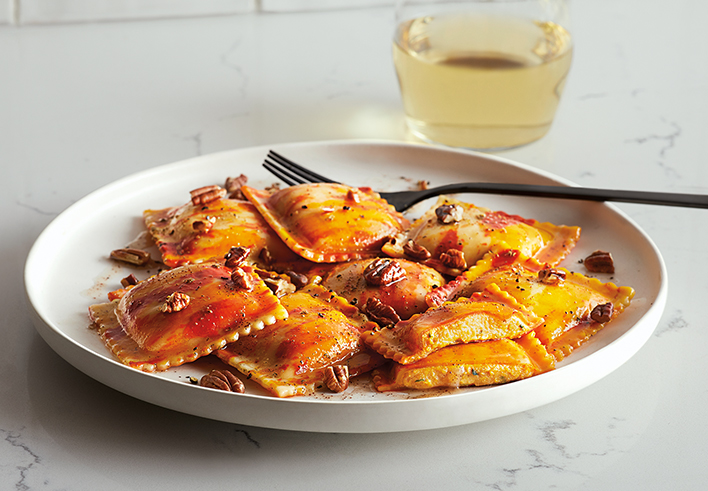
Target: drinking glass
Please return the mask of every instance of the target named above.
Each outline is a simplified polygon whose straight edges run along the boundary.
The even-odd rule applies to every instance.
[[[567,20],[567,3],[562,0],[504,0],[432,1],[398,0],[396,7],[397,26],[393,46],[393,58],[398,78],[408,126],[413,134],[423,140],[453,146],[487,150],[511,148],[537,140],[546,134],[552,124],[571,64],[572,52],[571,35],[565,27]]]

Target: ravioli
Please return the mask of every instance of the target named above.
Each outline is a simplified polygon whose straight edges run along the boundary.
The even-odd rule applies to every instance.
[[[418,361],[405,365],[393,362],[387,369],[379,369],[374,372],[373,380],[376,390],[382,391],[452,387],[482,386],[507,383],[536,375],[555,368],[554,360],[531,332],[516,340],[505,339],[454,345],[443,348]]]
[[[242,337],[237,341],[216,352],[219,358],[262,386],[278,397],[286,397],[311,394],[324,385],[326,368],[345,364],[352,377],[370,370],[382,363],[383,359],[365,346],[361,340],[361,332],[371,325],[357,309],[342,298],[320,286],[310,285],[299,291],[283,296],[280,300],[289,313],[287,318],[250,335]]]
[[[558,264],[574,247],[580,235],[580,228],[573,226],[560,226],[549,223],[544,223],[499,211],[495,211],[457,200],[448,196],[440,196],[435,206],[414,222],[406,237],[428,250],[432,256],[429,263],[445,270],[445,265],[440,263],[441,255],[450,250],[462,251],[467,266],[472,266],[490,250],[513,249],[520,250],[523,255],[536,257],[539,261],[553,265]],[[447,213],[441,213],[447,207]]]
[[[176,268],[159,274],[139,283],[124,293],[120,300],[89,308],[90,316],[105,344],[121,362],[144,371],[162,370],[188,362],[208,354],[245,335],[287,317],[287,311],[263,281],[248,267],[241,268],[242,273],[249,277],[252,284],[249,289],[238,286],[231,277],[232,271],[217,263],[204,263]]]
[[[511,262],[499,260],[500,254],[490,254],[462,276],[452,297],[468,296],[494,285],[511,295],[533,313],[545,320],[536,330],[536,335],[558,362],[605,326],[607,322],[615,318],[629,305],[634,293],[632,288],[603,282],[563,268],[551,268],[532,258],[518,257]],[[509,256],[508,252],[502,252],[501,257]],[[554,277],[552,281],[543,277]]]
[[[364,334],[364,341],[370,346],[384,356],[402,364],[409,364],[415,362],[444,347],[458,344],[501,339],[515,339],[537,327],[543,320],[527,310],[510,295],[502,291],[495,285],[491,285],[482,292],[476,292],[469,298],[461,298],[454,302],[448,302],[439,307],[414,316],[409,321],[401,321],[392,328],[369,331]]]
[[[304,258],[319,263],[339,262],[376,256],[387,239],[403,231],[410,223],[376,193],[369,188],[354,188],[339,184],[320,183],[297,185],[283,189],[272,194],[246,186],[241,187],[242,192],[257,208],[263,217],[290,249]]]
[[[202,262],[214,258],[222,258],[233,247],[245,247],[250,249],[249,260],[261,263],[288,263],[298,258],[282,241],[261,216],[252,204],[247,201],[221,198],[205,203],[196,205],[191,202],[181,206],[157,210],[147,210],[143,212],[144,221],[150,234],[160,250],[163,262],[169,267],[173,267]]]
[[[403,278],[390,284],[374,284],[366,278],[365,271],[377,259],[367,259],[338,264],[329,271],[322,282],[323,286],[335,292],[346,299],[351,303],[363,308],[371,298],[378,299],[382,304],[393,308],[401,319],[406,319],[427,309],[425,298],[427,294],[445,284],[445,280],[441,274],[432,268],[415,262],[403,259],[391,259],[405,273]]]

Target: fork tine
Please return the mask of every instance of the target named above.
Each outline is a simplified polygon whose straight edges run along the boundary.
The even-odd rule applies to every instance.
[[[310,182],[315,182],[338,183],[335,181],[312,171],[298,164],[271,150],[267,154],[280,165],[289,171],[289,175],[293,176],[293,174],[305,179]]]
[[[309,182],[295,175],[288,172],[284,169],[278,167],[271,162],[265,159],[263,165],[266,169],[284,182],[290,186],[292,186]]]

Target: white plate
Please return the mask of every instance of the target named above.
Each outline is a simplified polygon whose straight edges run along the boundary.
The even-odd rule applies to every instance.
[[[582,226],[581,241],[563,266],[581,271],[577,260],[598,249],[613,252],[617,270],[611,281],[637,289],[631,306],[615,321],[561,363],[555,371],[501,386],[409,393],[377,393],[365,384],[338,395],[277,399],[253,387],[244,395],[211,390],[190,384],[189,377],[202,375],[215,361],[205,360],[157,374],[148,374],[127,367],[115,361],[94,332],[88,329],[87,309],[91,304],[105,301],[107,292],[119,286],[119,280],[131,272],[107,259],[109,251],[124,246],[142,231],[141,214],[144,209],[179,205],[189,200],[189,190],[203,185],[223,183],[226,177],[247,174],[251,185],[264,187],[276,181],[260,166],[269,147],[238,150],[209,155],[144,171],[117,181],[83,198],[56,218],[38,238],[27,259],[25,274],[26,289],[37,331],[57,353],[81,371],[107,385],[139,399],[182,412],[228,422],[272,428],[324,432],[388,432],[436,428],[471,423],[516,413],[558,400],[591,384],[617,369],[640,349],[657,325],[665,305],[667,284],[664,262],[651,240],[627,217],[611,205],[578,201],[484,195],[464,195],[463,199],[487,207],[558,224]],[[434,185],[464,181],[488,181],[571,185],[561,179],[516,163],[476,153],[409,144],[349,141],[278,145],[271,148],[322,173],[352,185],[367,185],[379,190],[410,189],[418,180],[429,180]]]

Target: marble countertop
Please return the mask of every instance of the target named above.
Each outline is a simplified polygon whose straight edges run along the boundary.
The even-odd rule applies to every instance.
[[[360,139],[407,140],[390,51],[393,10],[384,6],[349,10],[249,14],[206,18],[0,28],[0,166],[2,207],[0,333],[0,490],[96,490],[228,488],[251,489],[428,489],[564,489],[603,490],[703,489],[708,477],[708,426],[704,420],[708,397],[705,315],[700,310],[708,291],[708,268],[702,258],[708,241],[708,211],[624,204],[616,205],[645,230],[663,254],[670,277],[666,311],[646,345],[623,366],[590,387],[549,405],[502,418],[453,428],[388,434],[317,434],[239,426],[178,413],[126,396],[84,375],[52,351],[34,329],[26,306],[22,274],[27,253],[40,232],[68,206],[107,183],[147,168],[223,150],[284,142]],[[555,123],[543,140],[498,155],[543,169],[585,186],[708,193],[708,31],[704,27],[708,4],[698,1],[578,0],[571,3],[571,29],[576,45],[572,69]]]

